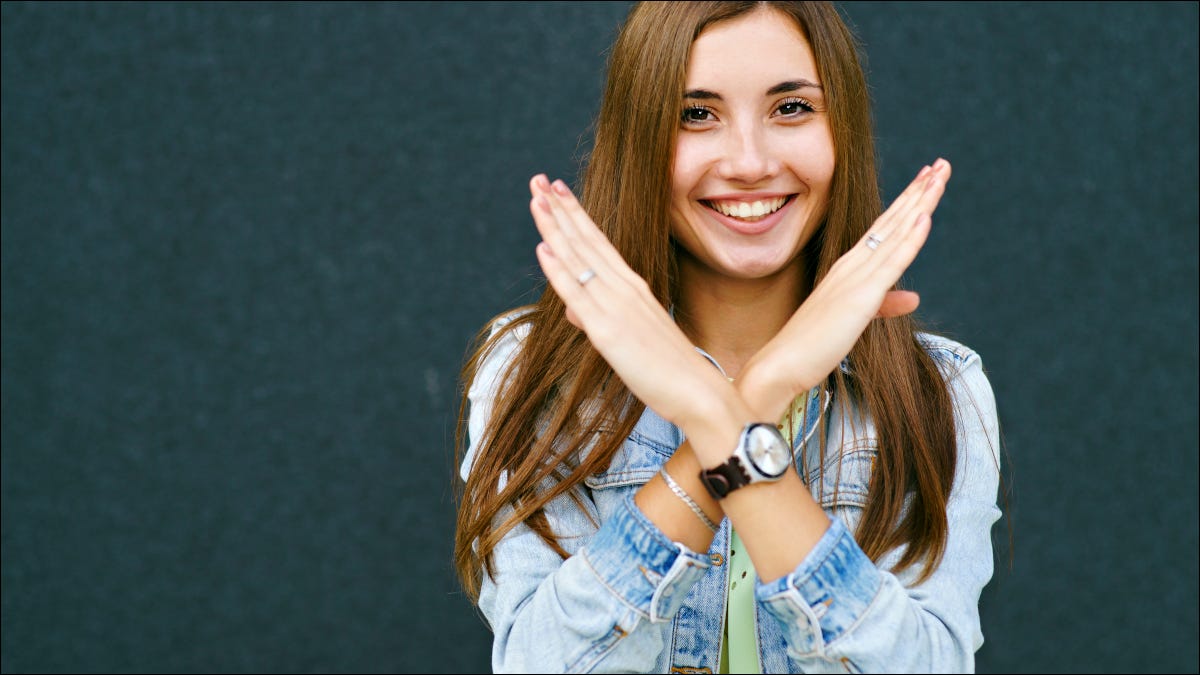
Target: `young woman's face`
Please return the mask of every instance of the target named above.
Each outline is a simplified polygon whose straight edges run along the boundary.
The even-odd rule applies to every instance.
[[[707,28],[693,44],[687,71],[682,117],[674,158],[672,200],[672,235],[690,255],[680,262],[723,276],[752,280],[775,274],[792,264],[826,212],[834,166],[834,146],[815,60],[807,40],[789,17],[772,10],[759,10]]]

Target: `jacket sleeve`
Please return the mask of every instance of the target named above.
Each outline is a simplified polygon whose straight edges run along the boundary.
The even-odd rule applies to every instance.
[[[666,538],[635,506],[630,495],[603,520],[585,485],[573,489],[579,505],[566,494],[546,505],[548,523],[570,555],[565,561],[523,523],[509,531],[494,551],[494,578],[484,574],[478,605],[494,634],[492,665],[495,672],[632,672],[648,670],[668,644],[670,621],[692,587],[709,568],[709,560]],[[461,469],[464,479],[476,459],[477,443],[489,419],[500,373],[518,350],[520,337],[511,331],[488,355],[470,389],[469,448]]]
[[[892,551],[876,566],[861,550],[846,527],[837,518],[814,549],[792,574],[756,588],[756,595],[764,611],[782,624],[791,658],[803,665],[805,672],[974,672],[974,655],[983,642],[978,609],[980,593],[993,574],[992,526],[1001,514],[996,502],[999,477],[999,434],[994,397],[978,356],[971,351],[948,381],[955,409],[957,441],[956,473],[947,507],[948,529],[946,548],[941,564],[925,582],[915,585],[920,569],[910,568],[898,576],[891,571],[903,551]]]

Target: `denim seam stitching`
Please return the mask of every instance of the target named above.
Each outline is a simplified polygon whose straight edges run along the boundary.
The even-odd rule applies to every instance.
[[[873,596],[859,616],[836,637],[826,643],[826,648],[833,648],[840,642],[847,638],[864,620],[871,610],[875,605],[882,594],[883,583],[879,583]],[[852,662],[861,672],[862,668],[852,660]]]
[[[599,582],[609,591],[612,596],[629,609],[644,618],[649,618],[648,612],[642,610],[634,605],[612,586],[608,582],[598,571],[589,557],[586,550],[580,553],[585,563]]]

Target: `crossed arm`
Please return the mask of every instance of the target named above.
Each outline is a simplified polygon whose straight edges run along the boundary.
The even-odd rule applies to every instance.
[[[549,282],[566,304],[568,320],[581,329],[635,396],[682,430],[688,439],[665,465],[668,471],[714,522],[727,515],[741,537],[761,579],[768,582],[790,573],[809,553],[829,527],[829,520],[792,469],[779,482],[750,485],[717,502],[704,491],[699,479],[700,469],[718,466],[729,457],[742,427],[750,421],[775,421],[796,396],[822,381],[844,358],[873,318],[902,315],[916,309],[917,297],[911,292],[891,290],[925,243],[934,212],[951,172],[943,159],[926,168],[873,224],[866,236],[830,269],[776,336],[749,361],[734,386],[696,352],[684,334],[582,208],[565,184],[540,175],[531,180],[531,210],[543,241],[537,247],[537,257]],[[634,503],[665,535],[695,551],[708,550],[713,534],[657,476],[638,492]]]

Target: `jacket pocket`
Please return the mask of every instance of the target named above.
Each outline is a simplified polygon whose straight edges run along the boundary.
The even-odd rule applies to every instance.
[[[591,496],[600,514],[602,521],[612,516],[615,509],[619,508],[628,494],[637,490],[654,476],[670,456],[673,449],[642,434],[635,430],[622,444],[615,454],[608,469],[584,478],[584,485],[591,490]]]
[[[671,455],[674,449],[635,430],[622,444],[613,457],[608,468],[603,471],[585,478],[584,482],[587,487],[593,490],[645,484],[656,474]]]

